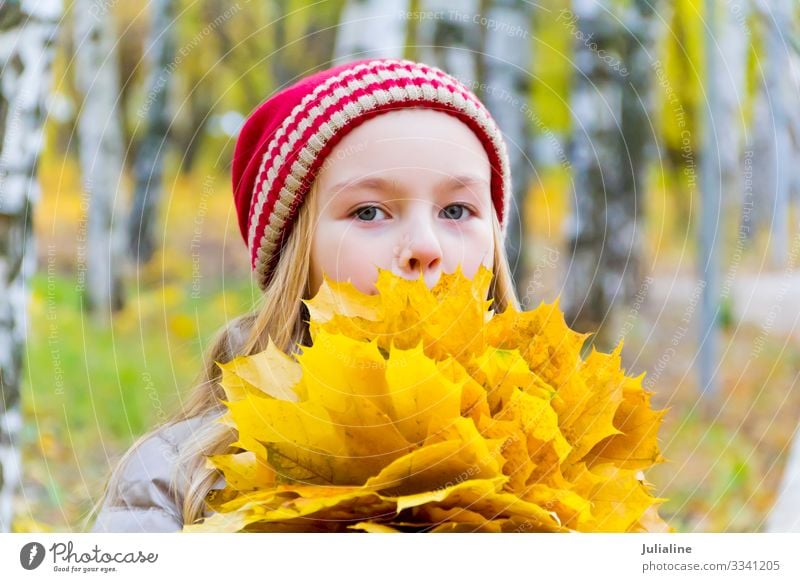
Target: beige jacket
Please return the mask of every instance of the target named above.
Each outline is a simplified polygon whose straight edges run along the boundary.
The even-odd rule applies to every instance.
[[[96,533],[117,532],[179,532],[183,526],[181,511],[184,487],[179,485],[186,482],[178,478],[178,503],[170,489],[174,471],[181,469],[176,464],[183,443],[189,442],[200,424],[213,421],[215,415],[193,418],[160,429],[144,441],[134,451],[128,462],[117,468],[112,483],[116,482],[117,492],[115,504],[110,505],[108,501],[103,505],[91,530]],[[220,488],[225,485],[222,476],[214,488]]]

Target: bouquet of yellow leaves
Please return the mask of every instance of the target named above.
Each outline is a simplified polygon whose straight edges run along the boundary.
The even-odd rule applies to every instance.
[[[380,271],[376,295],[363,295],[351,284],[325,281],[315,299],[307,301],[312,343],[293,359],[271,344],[265,351],[220,365],[227,409],[222,421],[239,431],[232,453],[209,457],[208,462],[225,476],[226,488],[210,492],[207,502],[214,513],[203,522],[185,527],[183,531],[418,531],[449,532],[670,531],[655,509],[663,500],[654,497],[641,472],[662,460],[656,436],[664,411],[653,411],[641,378],[628,377],[621,368],[620,345],[611,355],[593,351],[584,361],[580,352],[587,335],[570,331],[556,302],[523,313],[510,308],[500,315],[489,310],[488,291],[492,273],[483,267],[471,281],[459,272],[442,276],[435,288]]]

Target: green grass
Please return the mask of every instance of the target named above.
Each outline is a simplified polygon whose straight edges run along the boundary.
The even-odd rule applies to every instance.
[[[114,316],[109,326],[98,325],[83,311],[74,279],[67,275],[39,273],[33,278],[22,386],[23,427],[20,439],[23,458],[23,487],[18,497],[15,531],[71,531],[102,490],[104,478],[133,440],[177,412],[201,366],[203,353],[209,340],[226,322],[250,309],[258,294],[248,278],[213,284],[193,298],[191,285],[151,286],[128,298],[127,308]]]
[[[26,416],[77,433],[92,432],[101,438],[129,440],[174,411],[200,368],[206,342],[227,321],[250,308],[255,294],[249,281],[237,281],[221,289],[203,292],[198,298],[193,297],[189,285],[146,289],[141,294],[129,297],[125,311],[114,315],[110,326],[98,325],[82,310],[78,291],[71,277],[38,275],[33,278],[31,316],[26,354],[23,400]]]

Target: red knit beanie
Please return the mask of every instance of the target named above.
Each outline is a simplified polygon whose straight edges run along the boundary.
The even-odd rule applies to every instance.
[[[257,108],[246,120],[237,141],[232,166],[232,183],[241,234],[251,252],[251,264],[262,290],[266,289],[299,210],[325,157],[349,131],[377,114],[405,107],[426,106],[453,115],[469,126],[483,144],[492,167],[491,187],[493,203],[501,228],[505,232],[511,188],[509,163],[505,144],[500,131],[486,108],[470,90],[453,77],[434,67],[407,60],[381,58],[353,61],[309,76],[275,94]]]

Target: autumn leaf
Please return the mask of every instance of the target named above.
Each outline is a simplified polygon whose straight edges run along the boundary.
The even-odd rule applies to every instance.
[[[620,433],[608,437],[597,443],[586,457],[588,464],[614,463],[623,468],[630,469],[644,469],[652,465],[663,461],[657,442],[657,431],[666,411],[654,411],[650,404],[650,394],[643,389],[642,384],[643,375],[637,378],[625,378],[623,385],[623,399],[616,411],[613,424]]]
[[[621,366],[621,344],[610,355],[593,351],[584,360],[580,354],[587,335],[569,330],[556,301],[522,313],[511,308],[495,315],[488,297],[492,273],[482,267],[471,281],[459,271],[445,275],[429,290],[422,279],[408,280],[380,270],[376,295],[362,295],[351,283],[324,282],[315,298],[307,301],[312,345],[289,357],[270,342],[265,351],[220,364],[227,411],[221,422],[237,430],[238,438],[229,452],[209,457],[207,465],[224,476],[225,488],[210,492],[207,502],[213,514],[183,531],[542,532],[581,531],[671,531],[656,509],[665,500],[656,498],[642,471],[663,460],[656,437],[664,412],[653,410],[641,379],[627,376]]]

